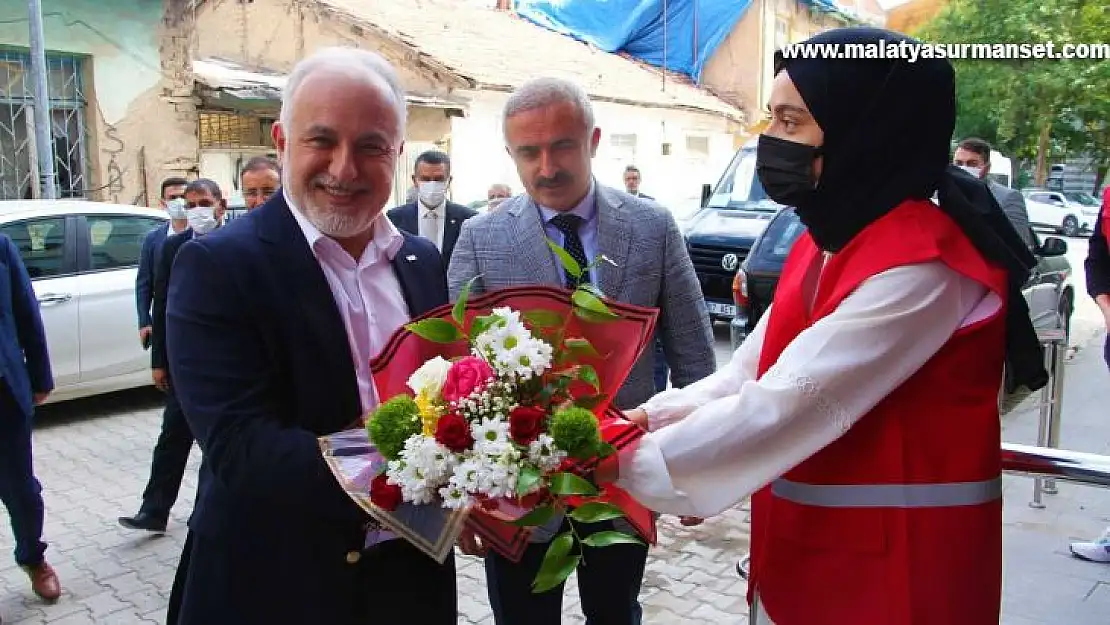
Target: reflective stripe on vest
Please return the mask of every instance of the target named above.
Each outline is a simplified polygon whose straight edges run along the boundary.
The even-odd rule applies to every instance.
[[[949,507],[979,505],[999,499],[1002,494],[1002,476],[984,481],[955,483],[921,484],[830,485],[805,484],[782,479],[774,481],[771,489],[774,496],[799,504],[818,507],[845,508],[873,508],[877,507],[910,508]]]

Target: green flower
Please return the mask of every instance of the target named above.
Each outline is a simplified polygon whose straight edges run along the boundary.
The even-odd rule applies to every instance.
[[[412,436],[421,434],[423,425],[418,405],[414,399],[406,395],[398,395],[381,404],[373,413],[366,426],[371,441],[387,460],[394,460],[398,458],[407,440]]]
[[[581,460],[586,460],[596,456],[601,444],[601,436],[597,417],[589,410],[578,407],[570,407],[558,411],[553,415],[549,429],[556,446],[573,458]]]

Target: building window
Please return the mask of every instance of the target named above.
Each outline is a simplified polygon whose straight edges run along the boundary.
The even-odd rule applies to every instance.
[[[688,135],[686,138],[686,151],[688,156],[699,158],[707,158],[709,155],[709,138],[705,136],[700,136]]]
[[[201,111],[199,115],[198,132],[200,149],[218,149],[273,148],[273,143],[270,131],[275,121],[274,119],[229,112]]]
[[[39,177],[33,107],[34,82],[29,55],[14,50],[0,50],[0,200],[39,197]],[[47,58],[48,77],[47,81],[51,112],[50,127],[58,197],[84,197],[87,190],[88,154],[86,115],[87,103],[83,92],[82,59],[76,56],[49,54]]]

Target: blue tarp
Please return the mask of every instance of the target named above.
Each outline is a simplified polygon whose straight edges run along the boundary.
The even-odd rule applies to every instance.
[[[704,67],[735,26],[751,4],[751,0],[519,0],[517,14],[545,28],[587,43],[607,52],[624,52],[651,65],[682,73],[699,82]]]

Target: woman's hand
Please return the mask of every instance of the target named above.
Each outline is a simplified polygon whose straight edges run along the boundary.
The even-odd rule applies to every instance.
[[[647,430],[649,429],[648,416],[646,412],[641,408],[637,408],[632,410],[624,412],[624,418],[635,424],[642,429]]]

